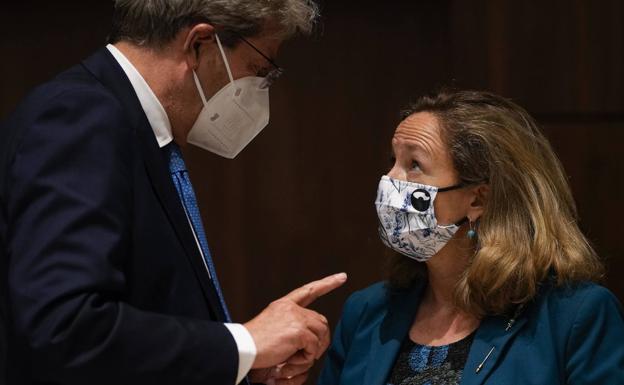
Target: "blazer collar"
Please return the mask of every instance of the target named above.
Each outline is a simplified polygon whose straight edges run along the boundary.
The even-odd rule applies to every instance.
[[[140,102],[128,78],[116,60],[106,48],[102,48],[82,63],[85,68],[116,96],[125,110],[138,138],[141,152],[148,175],[161,204],[185,251],[186,256],[190,260],[205,296],[218,320],[225,320],[218,298],[198,249],[191,229],[168,170],[168,165],[164,152],[160,149],[153,130],[143,110]]]
[[[410,290],[400,294],[392,295],[387,311],[380,324],[374,331],[371,339],[370,350],[363,385],[376,385],[385,384],[394,365],[400,349],[403,342],[408,335],[426,287],[426,281],[416,283]],[[514,337],[519,332],[527,321],[526,311],[520,310],[514,318],[506,317],[486,317],[481,323],[474,338],[464,370],[461,385],[479,385],[484,384],[492,370],[503,357],[503,353]]]
[[[417,282],[414,286],[405,292],[390,294],[389,304],[388,309],[380,323],[379,327],[375,328],[371,340],[371,347],[368,359],[364,381],[363,385],[374,385],[385,384],[394,364],[401,346],[407,335],[412,324],[422,297],[426,284],[423,282]]]

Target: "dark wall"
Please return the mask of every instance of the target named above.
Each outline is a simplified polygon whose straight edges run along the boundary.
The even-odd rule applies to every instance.
[[[372,205],[379,177],[389,167],[389,142],[401,107],[418,95],[440,85],[488,89],[518,101],[540,121],[563,161],[579,207],[581,226],[608,265],[607,285],[624,301],[622,228],[624,213],[624,166],[621,160],[624,137],[624,3],[618,0],[584,1],[486,1],[415,0],[389,2],[325,1],[323,36],[312,39],[296,39],[285,46],[278,61],[288,70],[272,90],[271,125],[233,162],[191,147],[185,152],[203,212],[208,237],[231,310],[237,320],[246,321],[272,300],[307,281],[343,270],[351,276],[346,287],[319,301],[315,308],[325,313],[333,325],[348,294],[381,278],[384,250],[376,235],[376,214]],[[31,87],[83,58],[105,42],[111,11],[109,1],[54,1],[4,6],[0,18],[0,80],[0,116],[4,116]]]

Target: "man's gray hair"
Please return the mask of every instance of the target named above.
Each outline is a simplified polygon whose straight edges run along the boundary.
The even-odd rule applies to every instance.
[[[259,34],[268,24],[277,29],[277,34],[282,38],[287,38],[297,33],[308,34],[312,32],[319,15],[319,8],[313,0],[114,0],[114,10],[112,31],[108,42],[128,41],[138,45],[156,47],[161,46],[173,40],[182,29],[197,23],[206,22],[215,26],[223,43],[229,46],[235,45],[237,35],[247,37]]]

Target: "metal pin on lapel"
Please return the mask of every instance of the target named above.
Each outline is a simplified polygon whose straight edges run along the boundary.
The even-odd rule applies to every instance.
[[[494,350],[496,348],[493,346],[488,353],[481,363],[478,366],[475,371],[475,373],[479,373],[482,368]]]
[[[510,319],[509,320],[506,326],[505,331],[509,331],[513,326],[515,323],[517,318],[520,314],[524,308],[524,305],[520,305],[516,310],[514,316]],[[474,372],[479,373],[485,363],[493,352],[495,348],[493,345],[492,347],[486,356],[483,360],[478,366]]]
[[[505,331],[509,331],[511,329],[515,322],[515,318],[511,318],[513,319],[510,319],[505,329]]]
[[[516,320],[520,314],[523,310],[524,309],[524,305],[519,305],[516,310],[512,318],[509,320],[505,329],[505,331],[509,331],[513,326],[515,324]]]

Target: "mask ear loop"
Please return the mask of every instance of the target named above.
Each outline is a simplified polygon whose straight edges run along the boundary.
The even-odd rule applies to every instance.
[[[219,38],[215,32],[215,37],[222,57],[229,77],[230,83],[234,82],[230,67],[225,55],[224,51]],[[208,102],[207,98],[206,98],[200,81],[195,70],[193,70],[193,74],[195,83],[201,98],[204,105],[206,105]]]
[[[218,36],[219,35],[215,33],[215,37],[221,54],[230,80],[230,83],[234,83],[234,82],[230,67],[223,49],[222,45]]]
[[[200,82],[195,70],[193,70],[193,74],[195,83],[198,90],[198,92],[201,98],[204,105],[208,104],[207,103],[207,100],[204,93]]]

